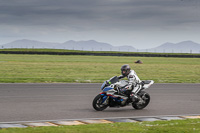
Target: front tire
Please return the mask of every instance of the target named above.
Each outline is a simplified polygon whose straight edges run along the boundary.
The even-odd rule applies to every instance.
[[[136,110],[140,110],[144,108],[149,104],[150,100],[150,95],[147,93],[143,91],[142,91],[138,93],[138,95],[140,98],[138,102],[134,103],[132,103],[133,108],[138,109]]]
[[[108,105],[106,105],[102,104],[103,98],[105,96],[103,96],[100,94],[96,96],[93,101],[93,108],[98,111],[102,111],[108,107]]]

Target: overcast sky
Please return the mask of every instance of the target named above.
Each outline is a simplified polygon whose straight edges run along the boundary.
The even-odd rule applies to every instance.
[[[187,40],[189,40],[200,43],[200,0],[0,0],[0,44],[8,43],[9,42],[20,39],[28,39],[49,42],[58,42],[62,43],[69,40],[73,40],[77,41],[84,40],[96,40],[96,41],[109,43],[115,46],[124,45],[130,45],[136,48],[150,48],[155,47],[166,42],[170,42],[175,43]]]

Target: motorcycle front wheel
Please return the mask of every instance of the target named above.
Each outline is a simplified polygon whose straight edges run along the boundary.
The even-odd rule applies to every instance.
[[[93,108],[98,111],[102,111],[108,107],[108,105],[106,105],[102,104],[103,98],[105,96],[103,96],[100,94],[96,96],[93,101]]]
[[[132,103],[133,108],[138,109],[136,110],[140,110],[144,108],[149,104],[150,100],[150,95],[147,93],[143,91],[142,91],[138,93],[138,95],[140,98],[138,102],[134,103]]]

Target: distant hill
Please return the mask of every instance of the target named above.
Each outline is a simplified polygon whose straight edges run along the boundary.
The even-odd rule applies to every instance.
[[[113,46],[111,45],[106,43],[98,42],[93,40],[83,41],[75,41],[71,40],[61,44],[60,47],[62,49],[64,48],[78,50],[82,50],[97,51],[111,51],[109,50],[113,48]]]
[[[45,42],[41,42],[32,40],[22,39],[24,40],[20,40],[14,41],[10,43],[4,44],[0,46],[2,48],[43,48],[60,49],[78,50],[96,51],[135,51],[136,49],[134,47],[130,46],[121,46],[115,47],[117,46],[112,46],[111,44],[100,42],[94,41],[96,40],[80,41],[75,41],[71,40],[63,43],[57,43]]]
[[[172,43],[168,42],[161,45],[157,47],[149,49],[135,49],[134,47],[125,45],[123,46],[112,46],[111,44],[100,42],[94,41],[96,40],[80,41],[75,41],[71,40],[63,43],[59,43],[43,42],[32,40],[22,39],[24,40],[19,40],[11,42],[6,44],[0,45],[0,48],[39,48],[58,49],[64,49],[75,50],[94,51],[118,51],[137,52],[135,51],[144,52],[152,52],[171,53],[200,53],[200,44],[190,41],[185,41],[178,43]]]
[[[170,43],[168,42],[161,45],[157,47],[150,49],[147,50],[150,52],[160,52],[164,53],[162,52],[169,53],[192,53],[190,52],[195,53],[199,53],[200,51],[200,44],[196,43],[192,41],[182,41],[184,42],[176,43]]]
[[[22,40],[17,40],[10,43],[9,43],[2,45],[1,46],[1,47],[6,48],[52,48],[56,46],[57,44],[58,46],[58,43],[42,42],[37,41],[33,40],[30,40],[24,39]]]

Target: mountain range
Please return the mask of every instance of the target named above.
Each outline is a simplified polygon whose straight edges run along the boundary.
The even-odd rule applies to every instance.
[[[148,50],[153,52],[155,52],[159,51],[157,52],[176,53],[200,53],[200,44],[196,43],[192,41],[182,41],[184,42],[174,43],[176,44],[168,42],[161,45],[157,47],[156,47]]]
[[[43,42],[32,40],[22,39],[24,40],[17,40],[6,44],[0,45],[0,47],[1,49],[6,48],[38,48],[57,49],[64,49],[75,50],[94,51],[117,51],[136,52],[148,52],[175,53],[200,53],[200,44],[196,43],[192,41],[185,41],[178,43],[172,43],[168,42],[161,45],[157,47],[149,49],[137,49],[131,46],[123,45],[125,46],[112,46],[111,44],[100,42],[94,41],[96,40],[80,41],[74,41],[72,40],[61,43]]]

